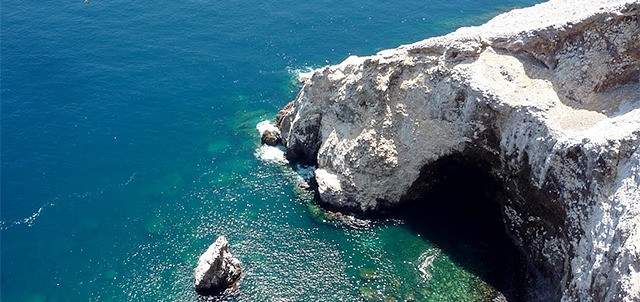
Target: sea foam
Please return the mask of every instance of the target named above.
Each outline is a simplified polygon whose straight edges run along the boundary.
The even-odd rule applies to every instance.
[[[426,251],[420,255],[418,269],[424,281],[427,281],[431,279],[432,275],[431,271],[430,271],[433,267],[433,262],[439,254],[441,250],[434,248]]]
[[[289,163],[285,156],[285,147],[281,145],[275,146],[263,145],[256,149],[255,154],[256,157],[266,162],[270,163],[283,164]],[[259,123],[255,126],[261,137],[265,131],[270,130],[274,130],[279,132],[279,129],[272,124],[271,121],[266,120]]]
[[[285,154],[286,149],[282,146],[274,146],[262,145],[256,149],[255,153],[256,157],[266,162],[270,163],[283,164],[287,164],[288,160],[286,159]]]
[[[309,78],[310,79],[313,74],[315,70],[315,68],[307,66],[308,67],[298,68],[287,68],[288,71],[297,82],[302,83],[306,82]]]
[[[40,215],[41,215],[42,211],[45,207],[49,207],[54,205],[52,202],[51,204],[47,204],[40,207],[37,211],[33,212],[30,216],[8,223],[4,221],[0,221],[0,230],[6,230],[14,226],[21,225],[25,225],[29,227],[31,227],[35,222]]]
[[[256,149],[255,156],[261,160],[268,163],[283,164],[289,164],[289,162],[286,158],[286,149],[283,145],[273,146],[263,145],[262,145]],[[316,166],[307,166],[299,164],[296,164],[291,167],[301,182],[309,182],[315,175]],[[275,130],[279,132],[279,129],[273,125],[271,121],[265,120],[257,124],[256,127],[261,136],[266,130]]]

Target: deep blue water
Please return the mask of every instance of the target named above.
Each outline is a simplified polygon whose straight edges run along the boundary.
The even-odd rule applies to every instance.
[[[195,301],[191,277],[198,256],[217,235],[224,234],[231,240],[232,250],[245,264],[246,274],[237,295],[229,299],[240,301],[352,301],[387,298],[438,301],[478,300],[489,287],[483,278],[400,221],[377,222],[367,229],[322,222],[303,196],[295,192],[296,180],[288,167],[263,162],[254,155],[259,143],[255,123],[271,117],[296,94],[295,70],[337,63],[352,54],[363,55],[449,32],[461,26],[480,24],[498,13],[538,2],[531,0],[398,1],[374,3],[367,1],[100,1],[30,1],[2,0],[0,8],[1,168],[1,301]],[[429,276],[424,276],[416,267],[435,254]]]

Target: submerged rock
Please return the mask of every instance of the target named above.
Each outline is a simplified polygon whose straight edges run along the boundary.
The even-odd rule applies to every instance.
[[[362,268],[358,270],[360,278],[360,279],[364,281],[368,281],[372,280],[376,278],[376,274],[375,270],[367,268]]]
[[[315,176],[319,198],[333,207],[362,212],[378,211],[397,206],[428,186],[438,162],[453,156],[484,167],[500,182],[503,197],[500,201],[507,230],[532,264],[539,269],[551,287],[551,299],[566,301],[640,301],[640,160],[640,25],[640,2],[632,0],[553,0],[536,6],[503,14],[479,27],[462,28],[451,34],[384,51],[369,57],[350,57],[341,64],[318,69],[302,88],[295,101],[282,110],[278,120],[289,159],[318,165]]]
[[[219,236],[200,257],[194,275],[194,283],[196,292],[202,295],[214,295],[222,293],[228,289],[235,288],[240,278],[242,270],[240,261],[232,256],[229,250],[229,244],[227,240],[224,236]]]

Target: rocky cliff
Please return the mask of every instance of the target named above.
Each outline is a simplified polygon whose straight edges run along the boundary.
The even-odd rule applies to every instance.
[[[565,301],[640,301],[640,2],[631,0],[590,1],[586,0],[552,0],[542,4],[505,13],[478,27],[462,28],[451,34],[384,51],[370,57],[350,57],[341,64],[317,69],[306,82],[295,100],[284,108],[277,120],[290,159],[317,165],[316,180],[321,201],[334,207],[355,212],[374,212],[398,206],[418,195],[436,180],[438,167],[451,159],[484,168],[501,185],[500,202],[506,228],[516,243],[552,285],[554,299]]]

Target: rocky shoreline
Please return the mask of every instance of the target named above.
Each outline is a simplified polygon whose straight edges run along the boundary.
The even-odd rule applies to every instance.
[[[601,1],[553,0],[536,6],[505,13],[478,27],[462,28],[451,34],[384,51],[369,57],[350,57],[341,64],[317,69],[305,83],[296,99],[281,111],[277,120],[289,159],[317,166],[315,177],[319,199],[334,208],[361,213],[373,213],[395,208],[416,199],[440,179],[442,167],[452,163],[476,167],[485,171],[498,185],[494,192],[508,233],[530,262],[540,271],[552,288],[551,299],[566,301],[640,301],[640,38],[640,2],[627,0]]]

